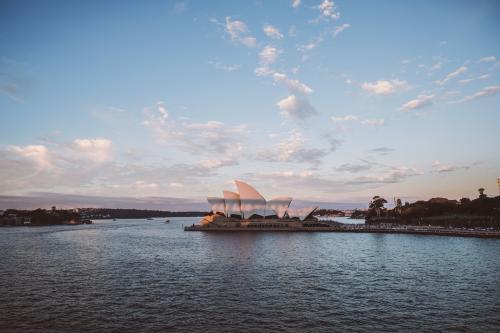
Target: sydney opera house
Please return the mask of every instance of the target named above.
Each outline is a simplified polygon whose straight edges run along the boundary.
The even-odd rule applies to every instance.
[[[252,186],[239,180],[234,180],[238,192],[223,190],[223,197],[206,197],[211,207],[211,214],[204,217],[200,222],[201,225],[247,226],[247,227],[272,225],[276,227],[281,225],[288,226],[290,222],[300,222],[316,220],[312,216],[317,207],[297,209],[291,209],[290,205],[292,201],[292,197],[279,197],[267,200]]]

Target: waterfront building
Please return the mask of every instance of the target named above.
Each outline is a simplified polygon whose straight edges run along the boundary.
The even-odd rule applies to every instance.
[[[302,221],[310,218],[317,207],[312,207],[297,209],[290,209],[290,205],[293,199],[290,197],[278,197],[267,200],[253,187],[247,183],[239,180],[234,180],[238,192],[223,190],[223,197],[207,197],[207,200],[210,205],[213,214],[220,215],[230,218],[234,218],[246,220],[251,219],[291,219],[295,218]]]

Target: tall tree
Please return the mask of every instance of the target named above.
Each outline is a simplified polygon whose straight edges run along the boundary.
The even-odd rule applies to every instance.
[[[383,198],[379,196],[374,196],[371,201],[369,207],[370,209],[375,211],[377,213],[377,217],[380,217],[382,209],[384,208],[384,204],[388,202]]]

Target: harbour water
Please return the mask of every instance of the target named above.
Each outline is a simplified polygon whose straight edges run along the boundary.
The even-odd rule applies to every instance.
[[[500,240],[435,236],[335,233],[222,233],[184,232],[182,226],[198,222],[196,218],[171,218],[169,224],[163,223],[164,219],[140,220],[96,221],[94,225],[0,228],[0,331],[46,332],[55,331],[93,331],[258,332],[284,331],[307,332],[459,331],[500,332]]]

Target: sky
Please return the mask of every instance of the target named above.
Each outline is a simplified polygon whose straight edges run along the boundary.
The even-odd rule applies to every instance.
[[[0,208],[60,205],[171,209],[208,208],[204,196],[219,196],[224,189],[234,190],[233,178],[252,183],[266,197],[291,196],[302,202],[364,207],[374,195],[411,201],[436,197],[478,197],[477,189],[482,186],[490,196],[498,193],[496,180],[500,175],[500,2],[494,1],[340,1],[318,0],[220,1],[1,1],[0,10]]]

